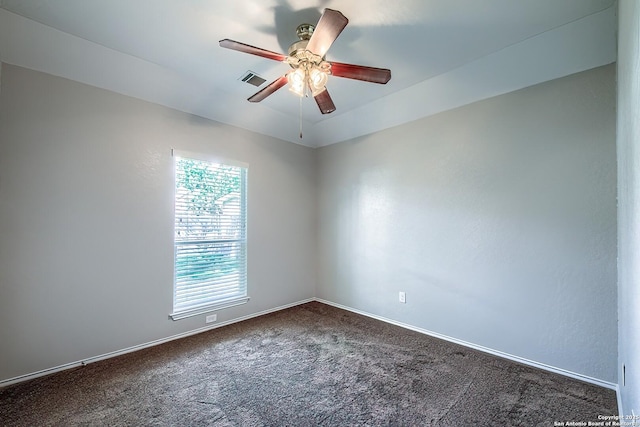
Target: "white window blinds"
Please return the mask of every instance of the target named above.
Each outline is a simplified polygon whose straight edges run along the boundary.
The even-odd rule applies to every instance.
[[[176,319],[247,301],[246,246],[246,202],[247,168],[233,165],[206,161],[174,154],[175,166],[174,297],[172,319]]]

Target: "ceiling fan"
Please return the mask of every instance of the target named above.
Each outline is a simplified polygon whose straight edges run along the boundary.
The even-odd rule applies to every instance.
[[[325,55],[330,47],[349,22],[341,12],[326,8],[316,26],[309,24],[300,24],[296,30],[299,40],[290,46],[286,55],[256,47],[229,39],[224,39],[219,42],[221,47],[255,55],[269,59],[286,63],[293,69],[247,99],[251,102],[260,102],[288,83],[291,91],[302,97],[310,91],[322,113],[327,114],[333,112],[336,108],[326,88],[326,84],[329,75],[375,83],[385,84],[391,79],[391,70],[329,61],[325,61]]]

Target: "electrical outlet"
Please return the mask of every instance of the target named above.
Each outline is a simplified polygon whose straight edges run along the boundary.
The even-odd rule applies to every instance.
[[[406,296],[405,292],[400,291],[399,294],[399,302],[402,303],[406,303]]]
[[[211,323],[216,321],[217,319],[217,314],[212,314],[207,316],[206,317],[206,323]]]

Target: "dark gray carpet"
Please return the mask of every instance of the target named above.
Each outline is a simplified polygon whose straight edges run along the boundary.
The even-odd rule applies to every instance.
[[[363,425],[426,426],[553,426],[555,421],[596,421],[599,414],[608,415],[617,414],[616,396],[613,391],[522,365],[318,303],[310,303],[144,350],[0,389],[0,424],[7,426],[75,425],[118,426],[343,426]]]

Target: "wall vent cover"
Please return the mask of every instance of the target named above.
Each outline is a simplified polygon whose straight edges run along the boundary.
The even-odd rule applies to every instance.
[[[259,76],[254,72],[250,71],[248,71],[242,75],[240,79],[242,81],[258,87],[263,84],[266,80]]]

